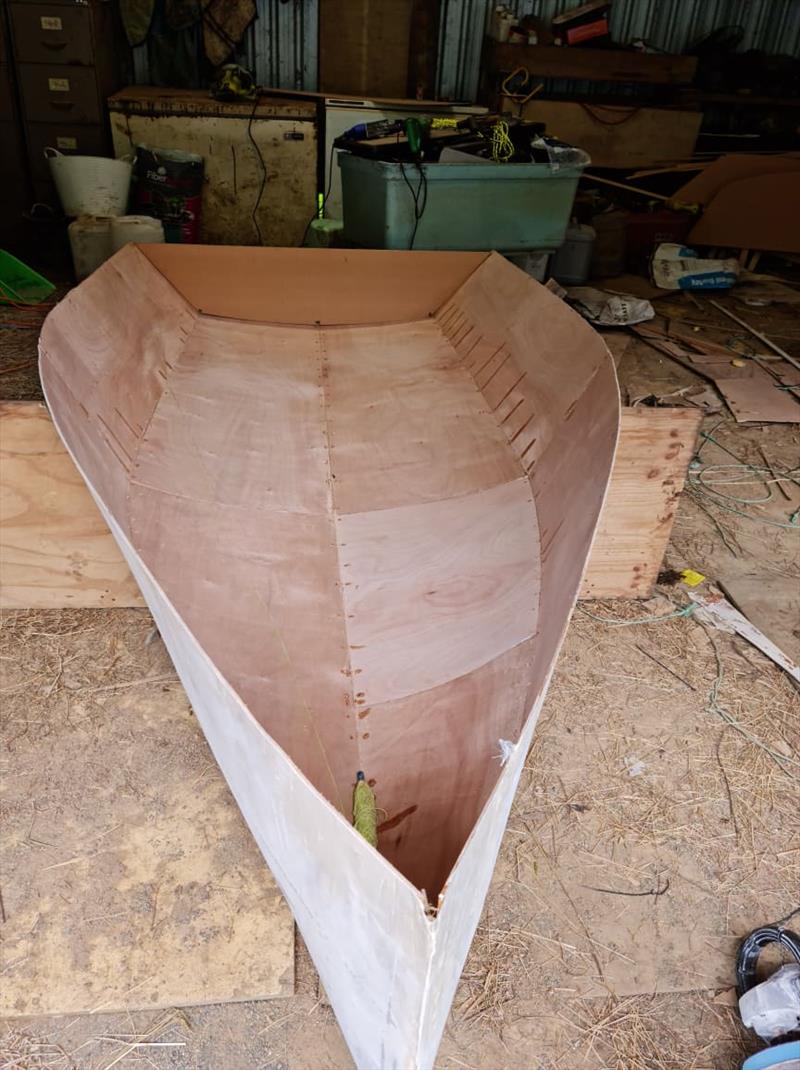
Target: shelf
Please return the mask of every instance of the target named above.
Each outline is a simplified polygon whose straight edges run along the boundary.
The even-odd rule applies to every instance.
[[[691,83],[697,67],[697,58],[693,56],[643,53],[611,49],[509,44],[487,41],[486,57],[491,71],[511,71],[520,66],[526,67],[534,77],[572,78],[593,81],[609,81],[682,85]]]

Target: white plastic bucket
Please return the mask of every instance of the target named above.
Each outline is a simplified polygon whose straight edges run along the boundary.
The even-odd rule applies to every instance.
[[[142,243],[161,243],[165,242],[164,229],[161,220],[145,215],[124,215],[113,218],[111,222],[111,243],[112,251],[116,252],[129,242]]]
[[[43,150],[48,163],[66,216],[92,215],[97,216],[117,216],[124,213],[127,206],[133,162],[133,158],[129,156],[118,159],[93,156],[65,155],[50,146]]]

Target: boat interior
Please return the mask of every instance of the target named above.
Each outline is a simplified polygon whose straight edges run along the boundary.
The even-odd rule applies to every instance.
[[[579,589],[616,444],[619,406],[614,366],[601,338],[559,299],[497,254],[129,245],[64,299],[47,320],[41,340],[42,380],[62,433],[90,485],[205,651],[254,717],[348,823],[359,769],[374,788],[379,809],[379,851],[434,904],[544,686]]]

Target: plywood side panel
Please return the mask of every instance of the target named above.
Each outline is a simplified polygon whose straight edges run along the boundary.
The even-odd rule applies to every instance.
[[[306,325],[369,325],[420,320],[432,315],[448,297],[486,258],[486,253],[444,252],[412,252],[383,250],[247,249],[230,246],[182,246],[162,244],[142,246],[142,252],[159,271],[163,272],[194,308],[210,315],[272,323]]]
[[[136,606],[145,604],[118,550],[52,424],[46,409],[37,402],[0,402],[3,498],[2,524],[0,528],[0,605],[17,608]],[[656,478],[646,479],[660,448],[671,440],[670,431],[677,430],[694,441],[699,417],[689,409],[623,408],[616,466],[581,591],[581,598],[647,598],[662,562],[672,524],[654,524],[654,517],[663,516],[673,493],[683,485],[691,450],[669,461],[675,484]],[[645,494],[647,504],[631,513],[629,504]]]
[[[379,826],[379,847],[385,858],[397,865],[403,860],[411,882],[432,896],[442,887],[495,784],[507,748],[520,734],[529,710],[530,671],[536,639],[534,635],[471,673],[428,691],[376,706],[359,709],[359,748],[364,769],[368,770],[385,817]],[[400,746],[408,756],[402,779],[395,776],[396,754]],[[467,731],[466,726],[470,719],[480,724],[479,731]]]
[[[652,593],[670,535],[678,500],[682,490],[702,419],[702,412],[685,409],[656,409],[639,407],[623,409],[620,438],[607,499],[581,590],[582,598],[630,597],[646,598]]]
[[[149,606],[204,733],[244,817],[276,881],[287,900],[315,964],[357,1065],[385,1070],[418,1070],[417,1037],[421,1028],[425,983],[433,942],[433,923],[426,915],[421,895],[331,807],[255,720],[217,670],[110,515],[103,514],[120,545]]]
[[[41,375],[59,384],[59,393],[71,399],[62,416],[76,455],[122,523],[126,514],[126,489],[139,441],[159,401],[173,360],[178,355],[193,327],[197,315],[175,289],[155,271],[136,246],[129,244],[100,270],[70,291],[44,323],[39,342]]]
[[[161,577],[166,596],[182,606],[182,615],[202,649],[213,651],[216,667],[258,721],[295,761],[312,783],[344,813],[352,812],[352,782],[358,762],[350,683],[347,673],[348,655],[339,594],[335,537],[330,517],[278,511],[254,511],[245,507],[194,500],[133,485],[130,494],[131,534],[147,566]],[[313,672],[309,666],[310,650],[313,654]]]
[[[330,329],[320,333],[323,352],[329,435],[337,512],[346,514],[414,505],[475,493],[516,479],[522,474],[470,376],[456,366],[455,355],[432,319],[416,323],[374,328]]]

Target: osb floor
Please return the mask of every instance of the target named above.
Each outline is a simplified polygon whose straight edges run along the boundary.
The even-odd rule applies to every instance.
[[[733,1070],[751,1047],[737,1019],[731,993],[735,947],[744,932],[796,909],[800,859],[796,813],[800,757],[800,699],[785,675],[743,641],[684,617],[626,627],[618,622],[671,613],[684,597],[680,588],[667,584],[647,603],[607,602],[581,606],[574,617],[517,796],[481,925],[466,965],[437,1062],[437,1070],[602,1070]],[[0,1068],[108,1070],[113,1066],[185,1070],[344,1070],[353,1066],[307,954],[297,939],[295,995],[285,999],[156,1012],[9,1021],[0,1042]],[[3,673],[2,769],[9,769],[55,707],[106,682],[159,672],[160,681],[140,687],[142,702],[156,703],[168,669],[159,643],[144,645],[150,622],[145,610],[79,611],[7,612],[0,640],[0,669]],[[800,580],[797,533],[723,511],[695,488],[684,493],[665,565],[694,568],[713,578],[757,572],[777,593]],[[775,464],[796,465],[800,456],[798,425],[737,426],[724,409],[705,421],[718,443],[761,466],[760,446]],[[638,395],[640,383],[664,396],[695,380],[691,374],[636,341],[623,359],[620,378]],[[773,307],[755,313],[736,309],[800,353],[800,321]],[[762,514],[780,524],[800,502],[775,497]],[[112,716],[118,705],[113,689],[95,697],[98,716]],[[36,396],[35,370],[15,380],[15,397]],[[701,454],[704,463],[734,463],[721,447],[707,442]],[[667,299],[688,318],[700,317],[683,299]],[[147,782],[148,768],[131,765],[132,784]],[[13,963],[2,963],[2,983],[13,983]]]

